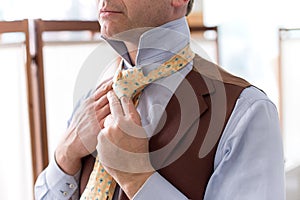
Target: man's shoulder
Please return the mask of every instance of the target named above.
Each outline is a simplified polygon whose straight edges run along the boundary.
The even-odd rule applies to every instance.
[[[269,98],[265,92],[258,88],[254,86],[250,86],[252,87],[245,88],[240,95],[239,100],[245,104],[251,105],[258,102],[263,102],[273,104],[275,107],[275,105]]]
[[[197,55],[196,55],[194,59],[193,68],[192,72],[194,75],[189,79],[197,79],[198,76],[200,81],[191,81],[195,84],[200,83],[200,85],[206,85],[212,95],[219,96],[215,93],[221,93],[227,96],[227,100],[232,99],[234,103],[237,99],[242,105],[251,105],[257,102],[264,103],[272,104],[276,107],[275,105],[269,98],[264,91],[257,87],[253,85],[244,79],[240,77],[234,75],[226,71],[220,66]]]
[[[194,72],[198,72],[201,76],[203,78],[207,80],[211,80],[213,82],[220,84],[226,84],[244,88],[251,86],[249,82],[242,78],[234,75],[230,73],[225,70],[220,66],[197,55],[196,55],[193,61],[193,70]]]

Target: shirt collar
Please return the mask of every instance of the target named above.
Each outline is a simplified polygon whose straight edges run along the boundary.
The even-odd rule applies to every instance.
[[[169,22],[161,26],[153,28],[147,31],[141,35],[139,42],[138,51],[136,59],[136,67],[141,67],[146,74],[150,71],[166,61],[171,58],[174,54],[178,52],[186,46],[190,41],[190,33],[188,24],[185,17]],[[110,45],[124,60],[124,64],[128,67],[133,67],[126,47],[124,43],[125,42],[104,38]]]

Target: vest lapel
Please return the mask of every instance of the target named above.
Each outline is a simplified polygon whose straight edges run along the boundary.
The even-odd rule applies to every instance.
[[[178,87],[175,93],[172,97],[166,109],[167,115],[167,120],[165,124],[161,125],[159,123],[158,127],[164,127],[161,131],[150,139],[150,144],[151,160],[155,169],[160,169],[172,163],[182,155],[192,143],[197,134],[198,126],[200,118],[206,113],[209,108],[207,100],[211,94],[215,92],[215,88],[213,82],[209,79],[203,77],[198,73],[196,71],[192,70]],[[160,120],[160,122],[164,122],[166,120]]]

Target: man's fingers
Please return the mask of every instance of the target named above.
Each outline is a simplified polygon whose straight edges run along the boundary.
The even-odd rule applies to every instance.
[[[104,128],[109,126],[114,123],[114,121],[112,115],[111,114],[109,115],[105,118],[103,122],[103,126]]]
[[[96,110],[100,109],[106,105],[107,103],[108,105],[108,102],[107,95],[105,94],[102,96],[97,100],[96,99],[96,104],[95,108]]]
[[[126,97],[122,97],[121,100],[122,107],[124,112],[124,115],[132,119],[136,124],[140,125],[140,116],[135,107],[132,100]]]
[[[100,121],[103,120],[106,116],[110,114],[110,111],[109,104],[106,105],[99,110],[96,111],[97,118],[98,122],[102,122]]]
[[[130,109],[129,106],[130,108],[129,104],[132,104],[132,101],[128,98],[124,96],[119,100],[121,100],[121,104],[124,112],[125,117],[126,116],[130,113]]]
[[[112,89],[112,80],[110,79],[105,81],[96,89],[96,90],[94,94],[94,97],[95,101],[96,101],[102,97],[104,95],[110,90]]]
[[[113,91],[109,91],[107,94],[107,96],[109,103],[111,113],[114,118],[117,119],[122,116],[125,116],[123,115],[123,111],[122,107],[118,98]]]

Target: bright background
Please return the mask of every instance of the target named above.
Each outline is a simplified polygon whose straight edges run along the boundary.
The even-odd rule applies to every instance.
[[[220,52],[220,64],[230,72],[245,78],[255,85],[263,89],[274,103],[279,107],[278,72],[278,27],[300,27],[300,0],[248,0],[244,1],[238,0],[204,0],[203,4],[204,24],[208,26],[219,26]],[[29,131],[28,124],[24,69],[19,67],[24,60],[24,49],[19,44],[13,45],[0,45],[0,123],[1,127],[0,140],[0,199],[32,199],[32,191]],[[55,64],[56,68],[49,67],[46,71],[46,90],[47,105],[49,121],[49,137],[50,159],[55,148],[59,135],[63,133],[66,126],[66,122],[72,111],[73,103],[73,91],[68,89],[74,86],[76,75],[87,55],[95,49],[91,45],[82,47],[82,51],[71,50],[73,46],[48,47],[44,50],[49,54],[46,60],[48,66]],[[300,98],[298,74],[300,73],[300,40],[293,40],[283,43],[284,54],[283,79],[283,91],[284,97],[282,115],[283,113],[283,134],[287,174],[298,167],[300,162],[300,147],[299,120],[300,106],[298,102]],[[0,20],[34,19],[38,18],[47,19],[67,19],[96,20],[96,9],[95,0],[53,0],[49,1],[41,0],[0,0]],[[300,188],[299,177],[293,176],[292,181],[287,180],[287,186],[297,190]],[[3,36],[1,40],[15,43],[20,36],[15,35],[13,36]],[[55,93],[56,89],[62,87],[61,83],[65,83],[66,93]],[[300,199],[300,197],[288,193],[288,200]],[[73,70],[69,77],[63,76],[71,67]],[[58,110],[63,109],[65,113],[56,113],[54,109]],[[68,51],[70,55],[60,56],[64,51]],[[13,188],[11,186],[18,188],[18,192]],[[196,5],[201,3],[196,0]]]

